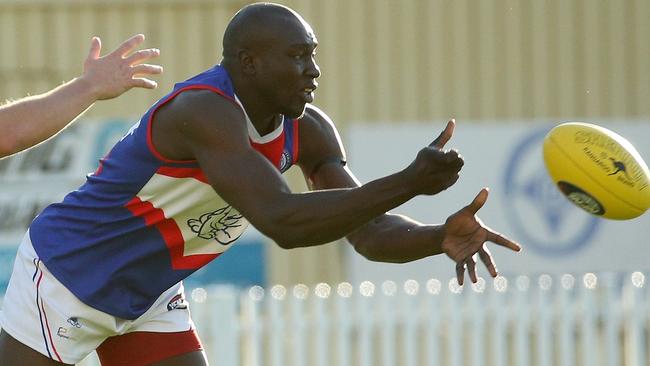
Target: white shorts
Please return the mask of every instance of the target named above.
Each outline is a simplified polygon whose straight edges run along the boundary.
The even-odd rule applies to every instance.
[[[19,247],[12,274],[3,302],[3,308],[0,314],[0,324],[3,330],[20,342],[56,361],[73,364],[78,363],[97,348],[109,337],[134,332],[154,332],[161,333],[184,332],[196,328],[190,316],[189,306],[184,297],[183,283],[178,283],[161,295],[147,312],[135,320],[121,319],[95,309],[83,303],[76,297],[53,276],[39,259],[31,243],[28,231]]]

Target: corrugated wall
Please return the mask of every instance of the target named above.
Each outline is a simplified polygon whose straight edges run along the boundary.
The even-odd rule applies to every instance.
[[[282,2],[301,12],[314,27],[321,42],[318,59],[324,74],[316,102],[327,109],[340,124],[353,121],[421,121],[445,118],[452,115],[462,119],[553,117],[629,116],[650,115],[650,1],[550,0],[541,1],[501,0],[294,0]],[[91,115],[102,116],[122,113],[137,114],[175,81],[191,75],[219,61],[221,34],[229,17],[246,1],[169,0],[109,1],[87,0],[0,0],[0,97],[15,97],[44,90],[77,74],[90,37],[96,34],[103,38],[105,47],[110,48],[131,34],[142,32],[148,36],[147,45],[159,47],[164,51],[160,61],[166,68],[159,92],[133,92],[130,97],[97,106]]]
[[[318,58],[323,74],[316,103],[324,108],[343,129],[349,123],[364,121],[442,121],[452,115],[460,120],[554,118],[561,120],[576,118],[650,116],[650,0],[604,1],[598,0],[292,0],[281,2],[296,9],[313,25],[321,43]],[[157,62],[164,65],[165,71],[157,91],[132,91],[125,97],[97,104],[87,115],[94,117],[137,116],[178,81],[190,76],[220,61],[221,36],[228,20],[247,1],[191,0],[0,0],[0,98],[15,98],[44,91],[79,74],[92,35],[102,36],[105,50],[111,49],[128,36],[141,32],[147,35],[146,46],[161,48],[163,54]],[[272,282],[336,280],[340,273],[340,259],[335,246],[294,251],[291,256],[272,251]]]

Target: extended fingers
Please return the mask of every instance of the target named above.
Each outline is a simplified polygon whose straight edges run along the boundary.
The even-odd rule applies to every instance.
[[[456,268],[457,282],[461,287],[464,283],[464,277],[465,269],[467,269],[468,274],[472,283],[476,283],[478,280],[476,269],[476,256],[471,256],[467,258],[456,263]]]
[[[521,245],[518,243],[509,239],[501,234],[493,231],[489,229],[485,229],[487,230],[487,240],[492,242],[496,244],[507,248],[517,252],[521,251]]]
[[[161,74],[163,70],[162,66],[157,65],[143,64],[139,64],[141,65],[136,65],[131,67],[131,70],[134,76],[135,75],[156,74]]]
[[[457,283],[461,286],[463,285],[464,281],[465,264],[464,261],[459,261],[461,262],[457,262],[456,267]]]
[[[486,267],[488,271],[492,277],[496,277],[498,274],[498,272],[492,258],[491,254],[488,249],[486,245],[483,245],[483,246],[478,252],[479,257]]]
[[[119,57],[123,57],[134,49],[139,45],[145,40],[145,36],[142,34],[137,34],[125,41],[109,55],[118,55]]]
[[[125,58],[126,62],[130,65],[133,65],[160,55],[160,50],[155,48],[139,50],[135,52],[129,56]]]
[[[472,283],[476,283],[478,280],[478,278],[476,270],[476,261],[475,256],[471,256],[465,260],[466,265],[467,263],[467,268],[468,274]]]
[[[157,83],[154,81],[149,79],[143,78],[132,78],[131,81],[130,86],[133,87],[139,87],[149,89],[154,89],[157,87]]]

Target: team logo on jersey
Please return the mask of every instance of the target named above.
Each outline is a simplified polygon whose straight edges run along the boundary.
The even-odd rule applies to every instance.
[[[233,229],[243,225],[243,216],[231,206],[227,206],[218,210],[201,215],[198,219],[189,219],[187,223],[191,230],[201,238],[209,240],[213,239],[224,245],[228,245],[237,239],[242,234]]]
[[[292,159],[288,151],[287,152],[286,150],[282,152],[280,160],[280,164],[279,169],[281,172],[285,172],[290,167],[292,160]]]
[[[187,309],[188,306],[186,301],[182,294],[177,294],[171,299],[167,305],[168,312],[169,311],[177,309]]]

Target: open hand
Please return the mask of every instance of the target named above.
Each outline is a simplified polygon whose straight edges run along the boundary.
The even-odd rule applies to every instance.
[[[485,242],[489,241],[517,252],[521,250],[521,246],[517,243],[494,231],[485,225],[476,215],[478,211],[486,202],[488,195],[488,188],[483,188],[471,203],[447,218],[445,225],[445,236],[442,243],[442,249],[456,264],[456,274],[459,285],[463,285],[465,268],[472,282],[476,283],[478,279],[476,271],[476,260],[478,255],[492,277],[496,277],[498,273],[492,257]]]
[[[145,40],[144,35],[138,34],[128,39],[112,52],[100,58],[101,42],[99,37],[92,37],[89,53],[84,63],[84,70],[81,78],[87,81],[93,89],[97,100],[114,98],[134,87],[153,89],[158,85],[155,81],[142,77],[144,75],[160,74],[163,70],[161,66],[141,63],[151,58],[156,57],[161,53],[158,49],[144,49],[131,52]]]

